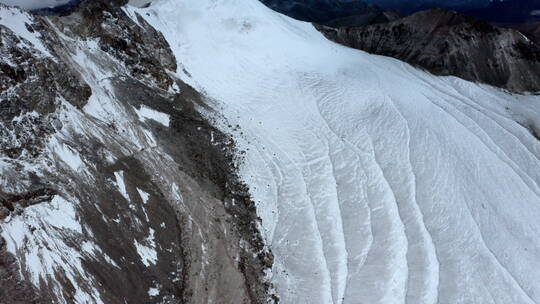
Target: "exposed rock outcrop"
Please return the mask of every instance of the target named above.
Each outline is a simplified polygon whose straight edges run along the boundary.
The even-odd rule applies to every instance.
[[[518,30],[528,37],[529,39],[534,40],[536,44],[540,44],[540,22],[534,22],[536,23],[516,24],[508,25],[504,25],[502,26],[512,28]]]
[[[341,44],[376,54],[393,57],[425,69],[436,75],[450,75],[507,89],[516,92],[540,92],[540,46],[516,30],[500,28],[485,22],[453,12],[440,9],[431,9],[392,22],[361,27],[344,27],[336,29],[318,25],[318,29],[330,39]]]
[[[87,1],[67,16],[40,17],[0,5],[0,177],[0,303],[245,303],[267,303],[271,287],[265,278],[265,271],[272,266],[272,254],[264,245],[258,229],[259,220],[246,186],[237,176],[238,154],[233,141],[219,125],[228,125],[212,108],[212,102],[177,77],[177,61],[164,38],[137,14],[118,5],[126,2]]]

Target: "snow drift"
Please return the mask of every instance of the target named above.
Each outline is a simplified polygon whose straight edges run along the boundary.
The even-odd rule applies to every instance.
[[[328,41],[309,24],[295,21],[271,11],[256,0],[205,0],[189,1],[161,0],[146,9],[137,9],[153,26],[164,34],[184,71],[180,77],[216,100],[229,120],[239,124],[242,131],[231,131],[245,152],[242,174],[258,204],[258,212],[262,218],[267,244],[274,251],[275,263],[270,276],[283,303],[540,303],[540,187],[540,143],[537,137],[540,97],[508,94],[500,90],[450,77],[435,77],[395,60],[345,48]]]

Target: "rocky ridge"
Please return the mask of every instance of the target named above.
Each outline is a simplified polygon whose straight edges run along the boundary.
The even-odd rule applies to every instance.
[[[266,303],[272,288],[265,278],[265,272],[272,266],[272,254],[264,245],[258,229],[259,221],[247,189],[236,173],[239,153],[227,132],[241,132],[228,124],[213,109],[213,102],[178,78],[176,73],[189,73],[178,65],[164,38],[138,15],[120,6],[126,2],[88,1],[67,16],[38,17],[18,9],[0,6],[0,174],[0,303],[65,303],[82,302],[109,303]]]
[[[529,39],[533,40],[538,44],[540,44],[540,22],[534,22],[536,23],[516,24],[512,24],[510,25],[504,24],[501,26],[512,28],[518,30],[528,37]]]
[[[460,77],[466,80],[483,83],[521,93],[540,91],[540,46],[516,30],[500,28],[485,22],[450,11],[439,9],[432,9],[390,22],[357,27],[346,27],[332,28],[318,25],[319,30],[328,38],[338,43],[375,54],[393,57],[429,71],[435,75]]]

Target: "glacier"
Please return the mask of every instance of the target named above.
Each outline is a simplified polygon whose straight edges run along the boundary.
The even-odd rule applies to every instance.
[[[283,303],[540,303],[540,144],[539,139],[540,97],[533,95],[513,95],[498,89],[449,77],[436,77],[396,60],[346,48],[328,41],[308,23],[299,22],[274,12],[255,0],[204,0],[190,1],[160,0],[145,8],[126,8],[132,12],[136,11],[166,37],[182,70],[178,77],[211,97],[227,118],[240,126],[240,130],[223,128],[232,134],[246,155],[240,171],[256,201],[267,245],[275,255],[273,270],[268,275]]]

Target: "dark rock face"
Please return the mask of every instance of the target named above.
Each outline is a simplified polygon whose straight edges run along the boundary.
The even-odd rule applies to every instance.
[[[33,14],[44,15],[42,16],[61,15],[65,16],[75,11],[81,6],[85,6],[90,5],[93,3],[102,3],[112,7],[119,7],[127,4],[130,0],[72,0],[68,2],[68,3],[49,8],[44,8],[31,11]]]
[[[265,5],[278,12],[299,20],[324,24],[333,20],[351,16],[359,16],[377,14],[382,11],[377,6],[360,1],[325,0],[261,0]]]
[[[521,0],[506,0],[504,1],[490,1],[486,7],[476,8],[467,9],[465,8],[458,10],[464,14],[476,17],[490,22],[507,23],[527,23],[540,21],[540,17],[532,12],[540,9],[540,0],[529,0],[525,1]]]
[[[2,99],[0,115],[1,121],[9,121],[25,112],[35,111],[41,114],[53,113],[57,105],[55,101],[58,93],[66,100],[79,107],[84,106],[90,94],[90,89],[80,78],[74,70],[62,62],[56,62],[51,56],[38,56],[31,42],[27,41],[21,37],[17,37],[14,33],[4,26],[0,26],[0,35],[3,39],[0,43],[0,99]],[[40,33],[53,45],[58,41],[58,37],[53,33],[49,33],[44,30],[45,24],[38,18],[34,24],[27,24],[28,31]],[[49,87],[49,90],[38,90],[42,87]]]
[[[264,271],[272,267],[272,254],[264,245],[258,229],[259,220],[247,188],[237,176],[238,154],[231,138],[214,124],[222,119],[212,108],[204,96],[174,76],[177,69],[177,61],[163,37],[138,15],[130,16],[116,4],[103,1],[87,1],[67,16],[36,17],[16,9],[0,7],[0,13],[27,20],[24,33],[14,31],[8,23],[0,26],[0,223],[0,303],[193,303],[266,303],[272,286],[265,280]],[[161,121],[143,116],[145,112],[156,113],[168,119]]]
[[[163,36],[148,24],[142,17],[138,16],[136,22],[128,18],[125,12],[118,5],[111,5],[101,1],[88,1],[82,3],[80,8],[68,17],[50,17],[59,26],[60,30],[65,31],[74,36],[86,39],[96,39],[100,49],[121,62],[129,69],[128,73],[142,80],[148,80],[153,82],[160,88],[165,89],[172,85],[172,81],[168,75],[164,75],[163,70],[176,71],[176,60],[170,52],[162,48],[167,44]],[[141,25],[144,30],[137,30]]]
[[[500,23],[527,23],[536,21],[540,21],[540,17],[533,13],[536,10],[540,9],[540,0],[456,0],[452,1],[444,0],[411,0],[407,1],[399,0],[365,0],[368,2],[375,3],[385,9],[391,9],[398,10],[408,15],[413,14],[417,12],[434,8],[441,8],[454,11],[486,21]]]
[[[436,75],[450,75],[507,89],[516,92],[532,92],[540,91],[540,46],[515,30],[499,28],[487,23],[453,12],[437,9],[417,13],[411,16],[388,23],[359,27],[344,27],[337,29],[319,26],[319,30],[330,39],[341,44],[376,54],[393,57],[425,69]]]
[[[518,30],[528,37],[529,39],[534,40],[536,44],[540,44],[540,22],[535,22],[537,23],[516,24],[509,24],[511,25],[505,24],[501,26],[511,28]]]
[[[394,21],[403,17],[403,15],[397,11],[382,11],[380,12],[368,13],[360,15],[349,16],[328,21],[323,25],[335,28],[346,27],[357,27],[376,24],[382,23],[386,23]]]

